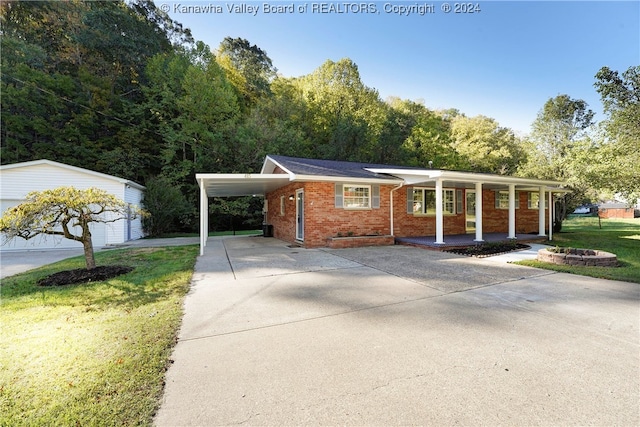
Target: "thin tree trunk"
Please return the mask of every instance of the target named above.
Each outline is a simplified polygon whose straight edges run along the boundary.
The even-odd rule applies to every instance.
[[[86,266],[87,270],[94,269],[96,266],[93,248],[91,232],[90,232],[88,224],[82,224],[83,232],[82,240],[83,245],[85,258],[86,262]]]

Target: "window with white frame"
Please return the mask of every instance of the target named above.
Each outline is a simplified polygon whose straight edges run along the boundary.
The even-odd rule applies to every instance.
[[[496,191],[496,198],[495,209],[509,209],[509,191]],[[515,192],[515,208],[519,210],[519,192]]]
[[[537,192],[529,192],[528,195],[528,208],[531,209],[539,209],[539,198],[540,194]]]
[[[343,207],[346,209],[367,209],[371,208],[371,186],[355,185],[349,185],[345,184],[343,187]]]
[[[282,195],[280,197],[280,215],[283,216],[285,215],[285,197],[286,196]]]
[[[432,215],[436,213],[436,193],[434,188],[413,188],[413,214],[425,214]],[[444,214],[455,214],[456,211],[455,190],[451,189],[443,189],[443,210]]]

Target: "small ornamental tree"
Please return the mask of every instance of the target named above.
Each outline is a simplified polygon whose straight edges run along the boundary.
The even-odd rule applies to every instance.
[[[71,187],[60,187],[55,189],[30,192],[23,203],[6,210],[0,218],[0,232],[4,233],[5,244],[18,237],[28,240],[39,235],[56,235],[82,243],[88,271],[96,267],[93,249],[91,232],[89,227],[90,223],[109,223],[128,218],[134,218],[139,215],[144,215],[143,211],[129,205],[115,196],[103,190],[96,188],[82,190]]]

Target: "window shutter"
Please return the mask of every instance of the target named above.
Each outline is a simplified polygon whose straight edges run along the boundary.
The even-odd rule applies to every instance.
[[[371,206],[373,208],[380,208],[380,186],[378,185],[372,185],[371,189],[372,193]]]
[[[407,191],[407,200],[406,205],[408,215],[409,214],[413,214],[413,188],[408,186]]]
[[[343,185],[341,184],[335,184],[335,207],[338,208],[343,208]]]
[[[456,213],[459,214],[463,213],[463,192],[461,189],[457,189],[459,190],[456,190]]]
[[[495,199],[495,209],[499,209],[499,191],[495,191],[494,193]]]

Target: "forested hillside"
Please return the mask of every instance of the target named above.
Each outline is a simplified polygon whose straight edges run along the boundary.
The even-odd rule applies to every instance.
[[[468,117],[456,110],[434,111],[417,102],[397,98],[384,100],[361,80],[357,65],[349,59],[328,60],[307,76],[281,77],[266,52],[246,40],[226,38],[212,50],[146,0],[98,2],[73,0],[61,2],[2,1],[1,151],[2,164],[46,158],[134,180],[149,186],[149,197],[171,197],[170,206],[180,205],[164,223],[186,230],[197,226],[197,189],[194,173],[258,172],[266,154],[426,166],[430,160],[435,167],[568,180],[580,199],[597,189],[637,196],[640,185],[640,67],[634,66],[622,73],[603,67],[593,79],[606,107],[607,120],[596,124],[587,105],[566,95],[556,96],[543,105],[529,137],[523,139],[487,116]],[[218,212],[229,214],[246,208],[246,201],[237,206],[217,206]]]

